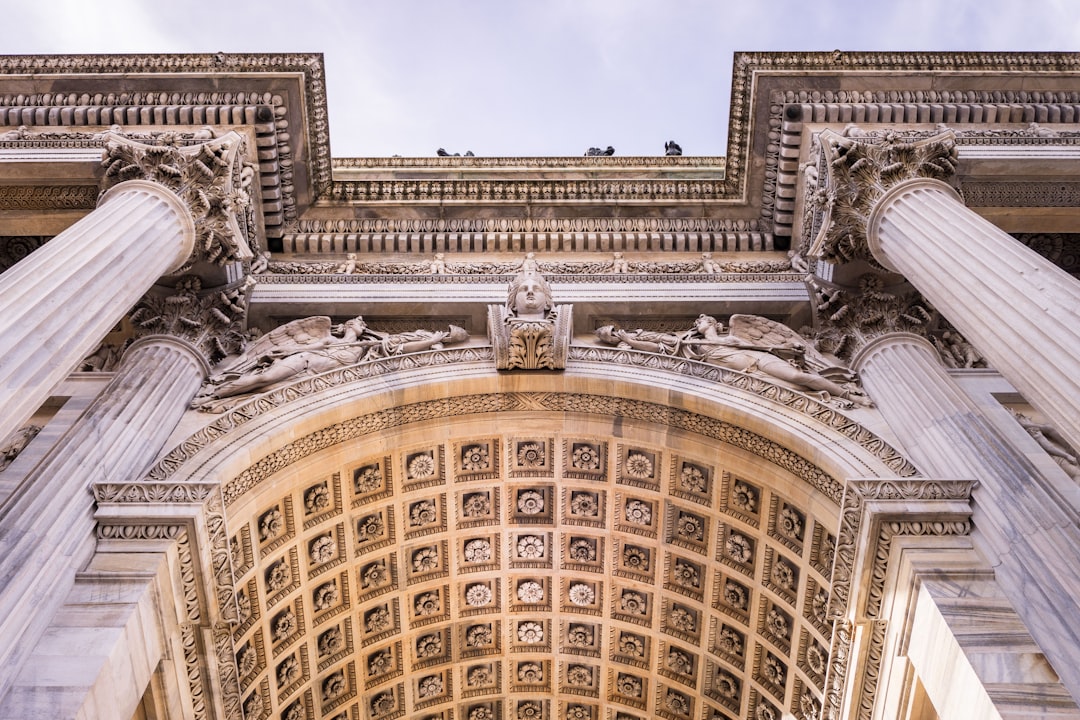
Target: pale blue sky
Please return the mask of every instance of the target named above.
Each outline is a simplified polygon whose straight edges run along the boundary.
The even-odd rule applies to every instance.
[[[725,154],[732,55],[737,50],[923,50],[1074,51],[1080,48],[1080,0],[907,0],[900,2],[829,0],[415,0],[193,0],[170,2],[163,0],[0,0],[1,51],[11,54],[155,52],[322,52],[325,56],[333,156],[434,155],[437,148],[483,155],[582,155],[588,147],[613,145],[619,155],[662,155],[665,140],[678,140],[687,155]]]

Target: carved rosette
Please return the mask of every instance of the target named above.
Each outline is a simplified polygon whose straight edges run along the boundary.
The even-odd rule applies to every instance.
[[[947,131],[931,137],[910,140],[892,131],[871,134],[859,133],[858,139],[826,130],[821,133],[820,140],[826,168],[826,201],[822,204],[825,214],[819,233],[811,245],[809,255],[840,264],[862,259],[877,265],[867,241],[867,225],[875,205],[891,189],[906,180],[925,178],[949,182],[954,176],[957,164],[957,154],[954,132]]]
[[[253,212],[249,190],[255,172],[252,166],[243,162],[244,140],[238,133],[230,132],[197,145],[180,145],[183,140],[179,135],[167,133],[158,136],[154,145],[133,140],[115,132],[109,133],[103,157],[104,176],[102,193],[124,182],[134,180],[148,180],[167,187],[181,199],[190,211],[195,222],[196,246],[193,254],[179,272],[185,271],[199,261],[219,265],[252,258],[251,242],[254,236]]]
[[[557,305],[542,319],[521,319],[510,314],[504,305],[488,305],[488,325],[489,337],[495,352],[496,368],[502,370],[535,370],[539,369],[558,370],[565,369],[568,356],[572,330],[572,305]]]

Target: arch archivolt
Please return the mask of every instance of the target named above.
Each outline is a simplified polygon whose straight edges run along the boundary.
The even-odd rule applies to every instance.
[[[821,707],[832,628],[828,613],[830,577],[845,478],[914,474],[894,450],[847,415],[807,396],[744,376],[725,384],[702,368],[649,368],[646,363],[578,362],[565,373],[495,374],[488,363],[463,356],[449,362],[306,380],[194,428],[149,474],[148,483],[219,483],[239,618],[231,631],[239,704],[253,717],[396,717],[417,712],[434,717],[729,718],[796,715]]]

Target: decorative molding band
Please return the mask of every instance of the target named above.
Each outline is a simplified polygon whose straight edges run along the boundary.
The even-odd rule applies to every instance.
[[[0,186],[0,211],[21,210],[92,210],[96,205],[99,189],[96,185],[55,186],[27,185],[15,186]]]
[[[300,458],[351,437],[427,419],[501,410],[541,408],[559,411],[570,410],[635,418],[676,426],[744,448],[797,475],[839,505],[843,490],[839,482],[800,456],[755,433],[720,420],[651,403],[573,393],[478,395],[412,405],[354,418],[331,429],[320,430],[264,458],[226,485],[224,500],[227,506],[265,477]],[[393,372],[454,363],[494,362],[491,347],[450,349],[397,356],[332,371],[256,397],[229,410],[176,446],[150,470],[146,478],[153,483],[163,483],[203,449],[262,414],[317,392]],[[570,347],[570,361],[646,367],[721,383],[781,404],[849,438],[900,476],[916,476],[916,468],[888,443],[835,408],[802,393],[778,386],[761,378],[694,361],[636,351],[594,347]]]
[[[435,168],[519,169],[531,170],[536,168],[583,169],[596,170],[600,169],[673,168],[704,168],[722,173],[725,163],[725,157],[701,156],[584,156],[562,157],[541,156],[533,157],[438,156],[432,157],[393,157],[333,158],[332,165],[334,170],[362,169],[367,170],[391,170],[407,168],[421,168],[428,170]]]
[[[705,273],[700,271],[700,262],[684,263],[630,263],[631,271],[626,273],[613,273],[609,263],[550,264],[560,268],[553,273],[542,268],[548,263],[540,263],[541,271],[550,283],[596,284],[601,283],[637,284],[650,283],[803,283],[804,274],[787,270],[787,261],[748,261],[740,263],[716,263],[727,269],[723,272]],[[426,263],[358,263],[356,275],[337,272],[338,263],[270,263],[270,272],[256,276],[260,284],[373,284],[398,283],[443,285],[466,284],[507,284],[515,277],[500,263],[452,263],[454,273],[432,274],[426,270]],[[634,266],[648,268],[642,271],[634,270]]]
[[[642,203],[701,202],[729,199],[723,180],[648,179],[644,180],[590,179],[507,180],[487,178],[483,179],[359,180],[335,181],[326,194],[328,199],[346,203],[390,202],[395,203],[441,203],[451,201],[467,201],[481,203],[550,203],[592,201],[605,203],[634,201]]]
[[[700,252],[767,251],[775,249],[771,233],[755,232],[545,232],[468,231],[464,232],[407,233],[401,232],[364,234],[348,233],[289,234],[283,241],[283,251],[291,253],[335,252],[379,253],[416,253],[429,254],[437,252],[463,253],[508,252]]]
[[[962,188],[965,204],[970,207],[1080,207],[1080,182],[964,182]]]
[[[762,229],[756,220],[721,218],[606,217],[492,218],[465,217],[461,218],[366,218],[330,220],[302,219],[294,223],[293,234],[315,233],[319,234],[454,233],[703,233],[759,233]]]

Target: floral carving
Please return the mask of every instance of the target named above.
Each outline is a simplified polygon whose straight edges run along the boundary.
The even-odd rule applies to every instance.
[[[704,539],[704,522],[701,517],[687,513],[679,513],[675,524],[676,534],[683,539],[701,543]]]
[[[364,494],[372,492],[380,488],[382,484],[382,476],[379,464],[366,465],[360,468],[354,473],[354,489],[357,494]]]
[[[742,585],[729,580],[725,582],[723,590],[723,597],[725,602],[732,607],[739,610],[746,610],[748,605],[748,591]]]
[[[652,521],[652,505],[644,501],[635,499],[629,499],[625,505],[625,518],[630,522],[641,525],[650,525]]]
[[[600,469],[600,456],[597,448],[591,444],[574,444],[571,461],[572,467],[579,470],[594,471]]]
[[[262,716],[264,706],[262,697],[257,691],[244,700],[243,705],[243,711],[246,718],[257,718]]]
[[[466,591],[465,597],[467,605],[471,607],[481,607],[489,604],[493,598],[493,594],[491,590],[487,585],[478,583],[469,586]]]
[[[537,702],[533,701],[524,701],[518,703],[516,715],[519,720],[539,720],[543,714],[541,705]]]
[[[480,706],[469,709],[468,720],[494,720],[494,714],[490,708],[484,706]]]
[[[566,673],[566,679],[569,685],[588,686],[592,684],[593,680],[593,670],[587,666],[574,664],[569,666]]]
[[[304,497],[305,514],[309,515],[324,511],[329,508],[331,503],[329,490],[325,484],[319,484],[310,488],[305,492]]]
[[[441,695],[444,691],[444,684],[441,675],[431,675],[421,679],[418,684],[418,694],[421,699],[429,698]]]
[[[623,548],[622,559],[623,565],[630,569],[640,572],[649,572],[651,563],[650,558],[650,554],[648,550],[637,546],[628,545]]]
[[[535,515],[543,513],[545,509],[545,498],[542,492],[534,490],[525,490],[518,493],[517,506],[518,511],[527,515]]]
[[[718,647],[721,651],[734,656],[742,656],[744,651],[744,638],[739,632],[724,624],[717,636],[716,643]]]
[[[571,624],[568,629],[567,634],[567,643],[574,647],[587,648],[593,645],[595,636],[591,626],[578,624]]]
[[[733,506],[738,509],[750,514],[756,514],[760,495],[760,491],[747,483],[737,479],[733,484],[731,501]]]
[[[545,638],[545,632],[542,624],[534,621],[525,621],[519,623],[517,627],[517,637],[520,642],[527,644],[538,644],[543,642]]]
[[[700,468],[689,463],[684,463],[679,477],[680,487],[685,490],[697,493],[705,493],[707,490],[707,481],[705,475]]]
[[[637,592],[624,590],[619,601],[619,606],[622,611],[630,614],[639,615],[643,615],[647,614],[647,602],[645,596]]]
[[[518,556],[522,559],[540,559],[546,556],[546,544],[543,537],[535,535],[524,535],[519,538],[516,545]]]
[[[282,589],[287,585],[291,578],[291,573],[288,563],[283,559],[275,562],[268,568],[265,577],[267,590],[271,592],[276,592]]]
[[[544,598],[544,589],[542,583],[532,580],[527,580],[519,583],[517,587],[517,597],[521,602],[533,604],[542,602]]]
[[[368,676],[371,677],[381,675],[390,671],[393,667],[393,657],[389,649],[384,649],[373,653],[368,658]]]
[[[779,587],[789,591],[794,591],[797,580],[797,572],[793,565],[786,560],[778,558],[773,565],[771,575],[771,580]]]
[[[328,609],[337,604],[340,599],[340,595],[336,581],[332,581],[320,585],[315,591],[313,599],[315,611],[320,611]]]
[[[689,609],[679,606],[671,607],[671,609],[667,615],[667,621],[670,626],[676,630],[687,633],[695,633],[697,629],[697,622],[696,615]]]
[[[319,656],[327,656],[332,655],[344,649],[345,645],[344,637],[339,627],[333,627],[319,635],[318,641]]]
[[[545,444],[538,442],[527,442],[523,443],[519,443],[517,449],[517,462],[519,467],[533,469],[546,467],[547,463]]]
[[[538,684],[544,682],[544,674],[542,665],[535,662],[523,662],[518,664],[517,669],[517,677],[519,682],[531,684]]]
[[[479,666],[475,666],[469,669],[466,675],[466,682],[469,687],[482,687],[491,684],[493,678],[490,666],[483,665]]]
[[[486,493],[471,493],[464,496],[462,506],[463,515],[468,518],[479,518],[487,516],[491,511],[491,505],[490,496]]]
[[[245,643],[237,654],[236,659],[238,672],[241,678],[246,676],[256,668],[258,658],[257,654],[253,647],[249,643]]]
[[[427,546],[414,551],[411,558],[413,572],[418,573],[430,572],[438,569],[440,565],[440,556],[437,546]]]
[[[300,678],[301,672],[300,664],[294,655],[286,656],[284,661],[278,665],[277,672],[277,682],[279,687],[285,687]]]
[[[442,612],[442,606],[441,598],[438,592],[426,592],[417,596],[414,602],[414,610],[417,616],[429,616]]]
[[[672,572],[672,577],[675,583],[685,587],[697,589],[700,588],[701,579],[699,568],[694,564],[681,560],[676,560]]]
[[[578,606],[587,606],[595,602],[595,592],[590,585],[583,583],[573,583],[569,589],[568,596],[571,603]]]
[[[390,577],[390,573],[385,561],[379,560],[363,567],[360,574],[361,580],[361,587],[365,589],[379,586],[389,581]]]
[[[462,469],[466,471],[481,471],[489,469],[490,464],[488,448],[481,445],[473,445],[462,449],[461,460]]]
[[[325,702],[332,700],[342,695],[346,688],[346,683],[343,671],[338,670],[332,674],[323,681],[322,688],[322,700]]]
[[[580,517],[597,517],[599,513],[599,508],[598,497],[595,493],[578,491],[571,492],[570,509],[572,515]]]
[[[687,696],[682,693],[669,689],[665,692],[664,703],[670,712],[681,715],[688,715],[690,711],[690,702]]]
[[[592,713],[588,707],[583,705],[573,704],[566,707],[565,716],[566,720],[592,720]]]
[[[616,687],[619,693],[625,696],[633,698],[641,697],[642,693],[642,683],[641,679],[635,676],[624,673],[619,673],[616,682]]]
[[[728,536],[725,545],[725,550],[728,556],[737,562],[744,564],[751,561],[753,553],[752,541],[744,535],[735,532],[731,532]]]
[[[492,626],[485,624],[475,625],[469,627],[466,633],[466,644],[473,648],[486,646],[491,644],[493,640],[493,635]]]
[[[420,527],[436,522],[437,516],[435,501],[426,499],[415,502],[409,507],[409,519],[411,527]]]
[[[468,562],[486,562],[491,560],[492,556],[492,550],[491,543],[486,539],[473,539],[465,543],[463,550],[464,559]]]
[[[279,642],[287,638],[297,627],[297,619],[291,608],[281,613],[274,618],[271,629],[274,642]]]
[[[597,558],[597,543],[595,539],[587,538],[573,538],[569,545],[568,554],[571,559],[578,562],[595,562]]]
[[[298,700],[292,703],[281,716],[283,720],[303,720],[304,716],[304,708],[302,702]]]
[[[434,476],[435,472],[435,464],[433,456],[428,453],[419,453],[409,459],[407,471],[410,479],[422,479]]]
[[[630,452],[627,456],[624,471],[627,476],[636,479],[650,479],[653,477],[654,467],[652,460],[643,453]]]
[[[618,642],[618,648],[620,653],[637,658],[643,657],[645,650],[645,639],[638,635],[630,633],[621,633]]]
[[[777,520],[777,528],[779,532],[791,538],[798,540],[802,539],[804,528],[804,521],[802,516],[796,509],[784,504]]]
[[[417,657],[422,659],[434,657],[441,655],[443,651],[442,635],[438,633],[431,633],[422,636],[416,640],[416,653]]]
[[[783,687],[786,677],[786,669],[782,662],[770,653],[766,655],[761,667],[762,676],[768,681],[778,686]]]
[[[336,554],[336,544],[332,536],[328,534],[319,536],[312,540],[309,546],[309,556],[313,564],[319,564],[327,562],[332,559]]]
[[[824,675],[825,673],[828,659],[827,654],[823,648],[814,641],[806,648],[806,662],[808,667],[815,673],[819,675]]]
[[[725,671],[721,671],[717,673],[713,687],[717,691],[721,697],[731,699],[737,699],[740,694],[741,683],[736,677]]]
[[[384,691],[374,696],[370,703],[372,714],[377,717],[390,713],[396,706],[396,701],[391,691]]]
[[[284,520],[282,514],[278,508],[274,507],[263,514],[259,520],[259,537],[261,542],[265,542],[279,535],[284,527]]]
[[[776,636],[782,639],[786,640],[790,639],[791,628],[790,621],[781,611],[774,607],[769,609],[765,619],[766,628]]]
[[[374,539],[382,535],[384,528],[384,523],[382,517],[377,514],[373,514],[360,519],[357,524],[357,536],[358,542],[366,542]]]
[[[367,612],[364,618],[365,626],[365,630],[368,634],[381,632],[389,628],[391,624],[391,619],[390,612],[386,606],[379,606]]]

